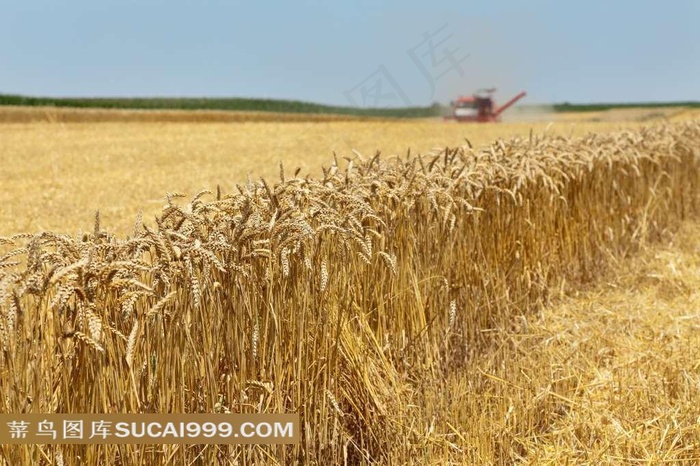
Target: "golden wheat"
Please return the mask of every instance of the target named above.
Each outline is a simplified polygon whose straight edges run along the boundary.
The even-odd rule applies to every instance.
[[[179,449],[177,462],[254,461],[299,462],[320,464],[421,461],[439,457],[444,461],[474,463],[484,458],[446,419],[435,420],[420,399],[429,380],[449,376],[496,344],[491,330],[515,326],[527,333],[527,317],[548,303],[550,290],[567,282],[587,281],[599,274],[612,255],[624,255],[700,211],[700,123],[689,122],[579,138],[535,136],[498,141],[482,150],[466,146],[410,157],[357,156],[344,166],[336,160],[319,178],[280,174],[280,183],[249,182],[231,194],[203,191],[181,206],[178,193],[168,193],[166,206],[154,225],[137,225],[132,238],[120,239],[102,230],[97,214],[93,231],[76,238],[46,232],[3,239],[0,260],[0,319],[4,350],[0,355],[2,410],[8,412],[97,412],[116,410],[131,412],[299,412],[302,418],[301,444],[285,448],[258,445]],[[62,461],[115,461],[127,454],[149,463],[167,462],[163,452],[132,446],[89,447],[61,446]],[[11,464],[39,457],[35,447],[0,447],[0,451]],[[489,462],[509,463],[518,460],[517,448],[494,447]],[[526,417],[508,418],[514,431],[530,429],[536,412]],[[30,360],[45,384],[24,374]],[[44,334],[39,350],[30,336]],[[557,410],[554,401],[544,402],[546,409]]]

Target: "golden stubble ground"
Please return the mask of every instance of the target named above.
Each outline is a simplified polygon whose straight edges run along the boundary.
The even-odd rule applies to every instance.
[[[190,196],[203,189],[215,190],[218,184],[227,192],[234,190],[236,183],[245,183],[247,177],[278,179],[280,161],[289,173],[300,167],[302,174],[320,175],[320,165],[330,166],[334,151],[339,157],[354,157],[353,149],[368,157],[378,150],[387,155],[429,151],[435,148],[465,144],[465,137],[475,145],[488,144],[498,137],[528,136],[529,131],[579,135],[591,131],[608,131],[627,126],[637,126],[639,122],[577,122],[567,121],[490,124],[459,124],[437,120],[333,122],[169,123],[55,123],[45,122],[0,124],[0,235],[47,230],[70,234],[91,228],[95,211],[100,211],[104,228],[123,236],[130,231],[140,209],[146,222],[161,211],[166,192],[182,192]]]
[[[525,464],[700,464],[700,327],[700,223],[691,221],[684,224],[676,235],[643,250],[634,257],[613,265],[603,279],[590,286],[556,298],[551,306],[530,322],[522,321],[519,328],[503,331],[505,344],[463,373],[449,379],[457,396],[452,399],[437,397],[427,400],[440,407],[436,412],[450,413],[453,418],[473,418],[472,427],[455,433],[470,438],[486,464],[498,460],[499,454],[520,456]]]

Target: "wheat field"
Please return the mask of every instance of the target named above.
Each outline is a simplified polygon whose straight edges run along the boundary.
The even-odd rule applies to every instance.
[[[607,122],[545,121],[537,123],[512,123],[497,125],[463,125],[438,121],[309,122],[181,123],[52,123],[48,122],[0,124],[0,156],[4,189],[0,190],[0,233],[5,234],[44,230],[75,234],[81,229],[89,228],[95,211],[100,210],[103,224],[111,231],[122,235],[127,234],[140,210],[148,221],[160,213],[166,192],[175,191],[192,194],[202,189],[216,189],[217,185],[229,191],[250,177],[257,182],[261,178],[276,179],[280,162],[291,171],[299,168],[302,174],[321,175],[321,166],[331,166],[334,151],[340,159],[355,157],[353,150],[370,157],[379,151],[385,156],[424,153],[465,144],[465,138],[476,146],[490,143],[498,137],[527,136],[530,131],[560,135],[574,135],[638,126],[637,122]]]
[[[554,123],[462,126],[429,122],[365,122],[213,124],[15,124],[2,126],[3,186],[3,217],[0,221],[0,387],[4,412],[293,412],[302,416],[302,442],[293,446],[0,446],[6,464],[649,464],[699,461],[700,447],[697,320],[700,189],[700,122],[684,121],[643,127],[637,122]]]

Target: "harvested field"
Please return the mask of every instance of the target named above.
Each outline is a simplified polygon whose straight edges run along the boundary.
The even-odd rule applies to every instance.
[[[665,122],[687,118],[687,116],[697,112],[698,108],[682,107],[666,107],[646,108],[640,107],[638,108],[617,108],[606,110],[582,113],[576,112],[562,112],[556,114],[558,121],[600,122],[629,122],[633,121],[645,123],[658,123]]]
[[[176,191],[192,195],[202,189],[215,190],[218,184],[226,191],[233,191],[236,183],[245,183],[249,174],[253,180],[277,178],[281,161],[290,173],[299,167],[303,174],[321,175],[321,165],[330,166],[335,151],[341,160],[354,156],[355,149],[367,157],[380,150],[384,156],[424,153],[464,144],[467,137],[474,146],[489,144],[497,138],[514,136],[527,137],[531,131],[556,135],[582,135],[588,132],[606,132],[620,128],[640,126],[634,122],[608,123],[555,122],[467,125],[428,120],[392,122],[388,121],[306,123],[277,122],[217,123],[70,123],[0,124],[0,159],[2,163],[3,188],[0,192],[0,234],[47,230],[70,234],[89,228],[95,211],[100,210],[104,227],[122,237],[129,232],[139,211],[149,224],[162,209],[165,192]]]
[[[670,241],[681,222],[700,212],[700,123],[682,123],[576,137],[528,134],[481,148],[465,146],[425,154],[394,157],[367,154],[328,163],[321,176],[301,177],[290,164],[276,165],[277,183],[253,180],[233,188],[199,193],[186,202],[173,192],[155,224],[137,222],[129,236],[112,234],[96,217],[92,230],[77,237],[47,232],[5,236],[0,254],[0,387],[6,412],[300,412],[304,428],[301,444],[292,447],[246,446],[144,448],[136,446],[0,447],[7,463],[76,462],[78,457],[90,464],[242,463],[319,464],[501,464],[576,461],[595,463],[700,459],[699,428],[690,402],[698,396],[696,347],[690,333],[697,312],[669,311],[649,333],[636,327],[654,314],[632,310],[617,302],[593,315],[610,315],[610,329],[586,318],[575,293],[605,275],[608,266],[635,252],[648,266],[652,281],[641,283],[639,307],[654,293],[671,304],[676,292],[697,306],[691,255],[675,259],[676,276],[658,278],[659,262],[642,254],[649,242]],[[649,403],[622,392],[645,393],[645,386],[616,384],[610,379],[638,384],[647,379],[640,373],[662,378],[646,386],[661,397]],[[681,365],[666,364],[634,345],[664,350]],[[634,287],[638,282],[621,275],[619,286]],[[560,319],[550,314],[553,304],[564,307]],[[191,174],[197,164],[177,167]],[[617,342],[615,331],[629,333]]]

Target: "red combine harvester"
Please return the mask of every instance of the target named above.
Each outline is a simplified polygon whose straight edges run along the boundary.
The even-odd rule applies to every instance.
[[[526,92],[521,92],[496,110],[492,95],[496,90],[495,88],[478,90],[473,96],[460,96],[456,101],[451,103],[452,107],[452,111],[450,116],[446,116],[445,119],[454,120],[461,122],[496,122],[500,121],[500,116],[503,112],[525,96]]]

